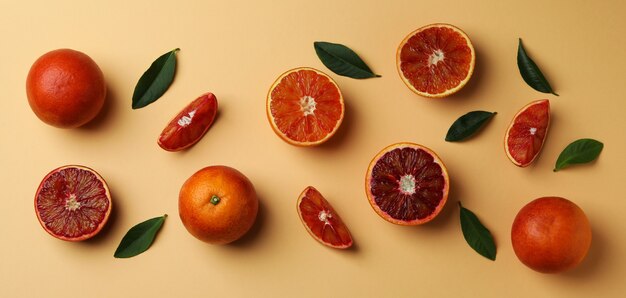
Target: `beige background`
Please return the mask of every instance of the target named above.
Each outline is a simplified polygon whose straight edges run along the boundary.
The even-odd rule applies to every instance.
[[[624,234],[625,103],[624,92],[626,5],[616,0],[593,4],[589,1],[480,1],[389,1],[273,1],[266,4],[231,1],[104,1],[110,4],[96,4],[89,1],[3,1],[0,5],[0,35],[4,51],[0,76],[2,87],[0,130],[1,137],[0,297],[94,297],[397,297],[562,297],[621,296],[626,290],[626,238]],[[268,87],[283,70],[306,65],[330,73],[316,57],[312,43],[318,40],[337,42],[353,47],[382,79],[355,80],[334,75],[346,99],[345,123],[330,142],[318,148],[296,148],[285,143],[274,134],[265,117],[265,98]],[[427,225],[416,227],[395,226],[380,219],[369,206],[364,191],[364,175],[371,158],[386,145],[401,141],[418,142],[435,150],[447,164],[452,181],[450,201],[438,218]],[[63,130],[47,126],[37,119],[28,106],[24,86],[29,66],[43,53],[66,46],[89,54],[104,71],[110,93],[105,109],[95,122],[81,129]],[[219,163],[242,170],[255,184],[262,203],[256,228],[240,242],[225,246],[211,246],[198,241],[186,232],[177,214],[177,194],[184,180],[201,167]],[[526,268],[515,258],[510,241],[510,226],[517,211],[531,199],[548,195],[564,196],[582,206],[592,223],[594,238],[589,256],[578,269],[561,275],[543,275]],[[33,210],[33,197],[38,184],[47,172],[64,164],[82,164],[94,168],[107,179],[114,199],[114,213],[107,227],[97,238],[81,243],[69,243],[52,238],[40,227]],[[478,59],[474,76],[459,94],[440,100],[427,100],[411,93],[398,78],[394,61],[397,44],[412,30],[432,22],[448,22],[463,28],[475,44]],[[520,170],[508,161],[502,149],[502,138],[512,116],[525,104],[540,97],[551,99],[553,122],[542,153],[532,166]],[[317,187],[336,208],[353,233],[357,247],[349,252],[324,248],[310,237],[298,219],[295,207],[297,196],[308,184]],[[157,136],[173,115],[206,90],[217,94],[220,116],[203,140],[186,152],[168,153],[156,146]],[[177,77],[168,92],[157,102],[141,110],[130,110],[132,91],[139,77],[156,57],[179,46]],[[151,249],[132,259],[113,259],[113,253],[123,235],[133,224],[166,213],[170,215]],[[474,211],[492,232],[498,245],[497,259],[494,263],[476,254],[462,239],[457,201]],[[556,157],[568,143],[583,136],[602,140],[606,147],[596,162],[552,173]],[[443,142],[448,126],[463,113],[479,109],[499,112],[492,122],[476,137],[464,143]],[[517,37],[524,38],[528,52],[542,68],[560,97],[538,93],[524,83],[516,66]]]

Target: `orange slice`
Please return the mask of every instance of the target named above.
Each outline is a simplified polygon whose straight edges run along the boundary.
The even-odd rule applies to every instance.
[[[300,219],[311,236],[319,242],[330,247],[343,249],[348,248],[354,243],[347,227],[327,200],[313,187],[309,185],[300,195],[297,202],[297,208]]]
[[[81,241],[91,238],[100,232],[108,220],[112,206],[111,195],[104,179],[95,171],[87,167],[75,165],[68,165],[56,169],[47,174],[40,183],[35,196],[34,205],[37,217],[44,230],[54,237],[65,241]]]
[[[548,99],[534,101],[523,107],[514,117],[505,134],[504,143],[505,151],[509,159],[516,165],[520,167],[525,167],[531,164],[537,157],[545,141],[549,126],[550,120],[550,105]]]
[[[438,98],[450,95],[461,89],[469,80],[473,72],[475,63],[475,51],[469,38],[460,28],[447,24],[431,24],[415,30],[405,37],[398,47],[396,57],[397,68],[401,78],[408,88],[419,95],[432,98]]]
[[[449,178],[446,167],[437,155],[432,151],[424,146],[412,143],[397,143],[389,146],[380,151],[371,161],[366,174],[366,192],[370,205],[379,216],[392,223],[402,225],[419,225],[430,221],[438,215],[447,201],[449,190]]]
[[[285,141],[295,146],[309,146],[318,145],[326,141],[335,134],[343,119],[345,110],[343,98],[337,84],[327,75],[316,69],[303,67],[290,70],[282,74],[272,85],[267,95],[266,110],[268,119],[275,133]]]
[[[190,103],[171,120],[161,133],[157,142],[160,147],[167,151],[175,152],[183,150],[195,144],[201,139],[211,126],[217,113],[218,104],[215,95],[211,93],[205,93]]]

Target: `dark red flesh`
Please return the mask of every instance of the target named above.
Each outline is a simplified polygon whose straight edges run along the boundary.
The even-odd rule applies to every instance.
[[[68,167],[49,174],[40,185],[35,200],[35,206],[41,223],[48,232],[61,239],[72,240],[88,236],[99,230],[107,219],[110,208],[110,198],[105,185],[95,174],[85,169],[74,167]]]
[[[386,153],[378,160],[373,169],[370,185],[370,190],[378,207],[394,219],[402,221],[412,221],[426,219],[435,212],[443,199],[446,182],[440,165],[434,162],[433,156],[421,149],[406,147],[392,150]],[[402,192],[400,184],[402,177],[411,174],[415,180],[415,192],[411,194]]]
[[[162,132],[158,140],[159,146],[165,150],[170,151],[179,151],[187,148],[198,142],[208,130],[212,124],[217,113],[217,100],[214,94],[210,93],[206,93],[194,100],[173,118]]]

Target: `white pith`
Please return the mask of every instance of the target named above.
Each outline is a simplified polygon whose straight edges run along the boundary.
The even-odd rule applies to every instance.
[[[532,126],[529,130],[529,131],[531,135],[535,135],[537,130],[537,128],[533,127]]]
[[[302,113],[303,111],[304,116],[313,115],[316,108],[316,102],[314,98],[310,96],[307,95],[300,98],[300,103]]]
[[[407,174],[400,178],[400,180],[399,184],[400,190],[403,194],[410,195],[414,194],[416,191],[416,183],[415,178],[413,175]]]
[[[440,49],[436,49],[429,57],[429,66],[437,65],[438,63],[439,62],[444,60],[444,54],[442,50]]]
[[[65,209],[70,211],[74,211],[80,208],[81,204],[81,203],[76,200],[76,195],[74,194],[70,194],[69,198],[66,200]]]
[[[177,122],[179,126],[184,127],[185,127],[191,124],[192,123],[192,119],[194,116],[196,112],[196,110],[195,110],[188,112],[188,115],[184,116],[180,119]]]
[[[318,219],[326,225],[326,224],[330,224],[329,222],[329,218],[332,218],[332,214],[331,213],[324,210],[322,210],[318,215]]]

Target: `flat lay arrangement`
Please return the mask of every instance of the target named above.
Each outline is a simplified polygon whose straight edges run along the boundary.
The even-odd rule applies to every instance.
[[[475,24],[458,15],[413,19],[393,18],[368,33],[349,26],[351,20],[366,24],[357,11],[373,17],[371,8],[361,7],[332,22],[321,9],[305,5],[326,18],[320,26],[295,25],[293,16],[284,15],[268,23],[287,7],[250,11],[219,3],[226,13],[208,21],[225,23],[223,27],[192,28],[191,18],[165,30],[155,18],[154,28],[162,28],[153,44],[143,37],[125,47],[102,46],[82,34],[26,43],[29,49],[8,64],[12,74],[2,72],[11,96],[4,133],[19,144],[3,153],[5,197],[12,197],[7,214],[2,232],[11,239],[18,234],[42,256],[34,259],[54,275],[76,276],[79,290],[89,288],[89,278],[110,279],[115,284],[95,296],[142,296],[116,270],[139,281],[152,279],[144,293],[154,296],[201,296],[200,281],[217,296],[338,296],[407,297],[416,292],[445,296],[501,296],[517,285],[513,293],[562,296],[613,295],[626,289],[615,282],[624,262],[617,255],[626,242],[613,239],[619,209],[619,170],[625,166],[623,133],[626,123],[617,113],[626,106],[619,99],[617,69],[626,62],[615,50],[626,44],[622,38],[611,43],[589,34],[576,43],[572,33],[553,34],[577,23],[572,16],[585,10],[571,6],[553,29],[545,26],[544,14],[557,8],[549,4],[536,25],[518,23],[526,8],[513,13],[510,21],[500,15],[501,27],[486,27],[487,16],[497,16],[495,8],[485,9]],[[31,266],[33,248],[5,248],[2,275],[14,281],[0,292],[10,296],[45,295],[41,288],[15,293]],[[266,37],[243,33],[244,24],[223,18],[236,12],[258,22]],[[615,25],[624,22],[614,17],[615,3],[590,18]],[[604,48],[611,64],[589,53],[591,39]],[[48,281],[51,297],[61,295],[58,277]],[[444,276],[461,280],[459,289],[445,287]],[[196,19],[199,12],[182,5],[179,10]],[[609,25],[595,24],[583,30],[588,33]],[[119,40],[131,37],[114,25]],[[408,282],[413,279],[433,280],[425,285]],[[235,286],[238,279],[247,280],[248,287]],[[170,14],[156,8],[153,16]],[[62,20],[54,25],[70,30]],[[100,18],[92,25],[102,31]],[[206,10],[210,4],[193,4]]]

